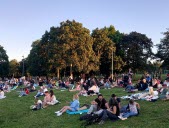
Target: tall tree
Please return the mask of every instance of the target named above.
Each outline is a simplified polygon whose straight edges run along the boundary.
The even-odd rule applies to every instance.
[[[45,52],[42,48],[41,43],[40,45],[40,40],[36,40],[38,41],[34,41],[32,44],[32,48],[29,55],[28,56],[27,60],[29,64],[28,66],[28,70],[31,75],[35,76],[39,76],[46,75],[46,72],[45,65],[46,67],[45,62],[46,58],[44,57],[42,56],[44,56],[44,52]]]
[[[162,65],[163,67],[167,67],[168,70],[169,68],[169,29],[167,29],[167,31],[163,33],[164,37],[165,38],[161,39],[160,44],[157,44],[157,52],[156,56],[162,60],[160,61],[163,61]]]
[[[9,65],[8,54],[7,56],[6,52],[2,46],[0,44],[0,77],[2,77],[2,78],[7,76],[9,72]]]
[[[113,63],[115,63],[115,65],[113,65],[113,70],[121,70],[124,63],[120,57],[121,56],[117,56],[115,52],[116,51],[115,42],[114,44],[115,37],[116,31],[114,27],[114,26],[111,25],[110,27],[105,27],[101,29],[96,28],[92,33],[91,36],[93,37],[94,41],[93,48],[96,54],[100,60],[100,73],[109,75],[112,69],[112,55],[113,57]],[[113,55],[112,53],[113,51]]]
[[[149,38],[144,34],[139,33],[135,32],[131,32],[131,33],[124,36],[122,46],[124,52],[125,50],[124,60],[126,63],[126,69],[132,68],[134,70],[138,70],[136,69],[143,70],[147,63],[147,59],[151,57],[153,55],[152,51],[153,43],[150,38]]]
[[[14,77],[18,77],[22,74],[19,73],[19,64],[16,59],[14,59],[10,61],[9,64],[9,76]]]
[[[72,66],[75,71],[79,71],[79,72],[83,71],[83,72],[87,73],[91,70],[97,70],[98,68],[98,60],[92,48],[93,42],[93,41],[90,35],[90,31],[86,28],[82,26],[82,24],[73,20],[74,21],[70,21],[68,20],[65,22],[61,22],[60,27],[60,31],[59,40],[62,45],[63,45],[62,49],[64,54],[63,55],[62,57],[65,59],[67,67],[72,65]]]

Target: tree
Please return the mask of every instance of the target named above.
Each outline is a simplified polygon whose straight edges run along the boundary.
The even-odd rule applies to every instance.
[[[66,65],[70,67],[72,64],[74,71],[87,73],[91,70],[97,70],[98,68],[98,60],[92,48],[93,42],[93,41],[90,35],[90,31],[86,28],[82,26],[82,24],[75,21],[74,20],[72,21],[67,20],[66,22],[61,22],[60,27],[59,41],[62,46],[62,52],[64,53],[62,57],[63,57],[66,62]]]
[[[0,44],[0,77],[2,77],[2,78],[7,76],[9,72],[9,65],[8,54],[7,56],[6,52],[2,46]]]
[[[39,40],[35,41],[32,43],[32,48],[29,55],[28,56],[27,60],[29,65],[28,66],[28,70],[31,75],[35,76],[39,76],[46,75],[46,71],[45,66],[46,68],[45,62],[46,58],[42,56],[46,55],[45,54],[44,52],[45,52],[42,48],[41,41]]]
[[[10,61],[9,64],[9,76],[13,77],[17,77],[21,75],[19,72],[19,64],[16,59],[14,59]]]
[[[150,38],[149,38],[144,34],[139,33],[135,32],[131,32],[130,34],[126,34],[123,39],[122,46],[124,53],[124,61],[126,62],[126,66],[125,67],[127,71],[130,67],[131,68],[134,70],[138,70],[136,69],[143,70],[147,63],[147,59],[152,57],[151,56],[153,55],[152,51],[153,43]]]
[[[167,29],[167,31],[163,33],[164,37],[165,38],[161,39],[160,44],[157,44],[157,52],[156,57],[160,58],[161,61],[163,61],[162,66],[163,67],[167,67],[165,68],[169,69],[169,49],[168,51],[169,47],[169,29]]]

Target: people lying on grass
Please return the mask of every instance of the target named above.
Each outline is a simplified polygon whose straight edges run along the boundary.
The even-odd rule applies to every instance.
[[[153,100],[158,99],[158,92],[153,90],[153,87],[151,86],[149,86],[149,93],[146,97],[145,95],[145,100],[150,101],[153,99]]]
[[[140,91],[143,91],[148,88],[148,84],[146,83],[146,79],[144,79],[141,81],[140,82],[138,86],[138,90]]]
[[[86,83],[85,81],[82,85],[82,89],[79,93],[78,95],[87,95],[88,88],[89,88],[87,84]]]
[[[101,117],[101,122],[100,120],[99,124],[103,124],[106,120],[107,118],[113,121],[115,121],[119,119],[118,117],[120,113],[119,102],[118,104],[117,98],[115,94],[112,94],[111,100],[111,104],[109,104],[109,109],[103,109],[103,110],[99,115],[100,119]]]
[[[137,98],[139,99],[143,99],[144,100],[151,101],[153,99],[158,99],[158,91],[154,91],[152,86],[149,86],[148,88],[149,92],[146,92],[142,94]]]
[[[34,106],[33,104],[32,106],[31,104],[30,109],[34,110],[38,110],[42,108],[42,102],[39,98],[35,98]]]
[[[42,106],[44,107],[42,108],[45,108],[49,105],[46,103],[51,101],[51,97],[50,94],[47,89],[43,90],[46,91],[44,93],[45,95]]]
[[[87,94],[88,95],[93,95],[95,93],[99,93],[99,89],[96,83],[94,82],[90,83],[93,85],[88,89]]]
[[[0,90],[0,99],[2,99],[6,97],[4,92],[2,88]]]
[[[109,106],[107,102],[101,93],[100,95],[99,93],[98,98],[96,98],[93,102],[92,100],[91,105],[88,112],[86,113],[89,114],[93,113],[100,114],[103,110],[104,109],[109,109]]]
[[[29,92],[28,88],[20,88],[20,92],[19,97],[26,96],[30,93]]]
[[[58,114],[57,115],[57,116],[61,116],[62,114],[68,110],[74,112],[74,111],[78,111],[79,109],[79,105],[80,105],[79,101],[79,97],[78,94],[74,94],[76,95],[73,95],[73,101],[69,103],[71,104],[69,106],[65,106],[60,110],[54,113]]]
[[[54,94],[53,90],[50,90],[50,102],[47,102],[47,105],[54,105],[60,101],[56,100],[56,96]]]
[[[124,120],[128,118],[128,117],[135,116],[139,114],[140,105],[132,99],[131,100],[130,98],[129,103],[126,109],[127,109],[127,112],[119,114],[121,115],[119,116],[118,117],[122,120]]]
[[[125,89],[126,92],[135,92],[139,90],[137,89],[133,86],[131,82],[129,82]]]
[[[81,86],[79,81],[78,83],[77,81],[76,86],[74,89],[69,88],[69,91],[73,92],[74,91],[80,91],[81,90]]]
[[[43,88],[40,88],[37,93],[34,97],[36,98],[37,97],[44,96],[44,92]]]
[[[165,84],[163,84],[163,86],[161,90],[161,93],[159,95],[159,99],[166,99],[167,98],[167,94],[169,90],[168,89],[167,85]]]

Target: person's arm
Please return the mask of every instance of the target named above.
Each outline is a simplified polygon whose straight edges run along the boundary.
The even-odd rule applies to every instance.
[[[107,109],[111,109],[109,107],[109,105],[106,101],[105,105]]]
[[[139,110],[140,109],[140,105],[136,102],[136,106]]]
[[[116,114],[117,110],[116,106],[113,106],[113,110],[108,109],[108,111],[112,113],[112,114]]]

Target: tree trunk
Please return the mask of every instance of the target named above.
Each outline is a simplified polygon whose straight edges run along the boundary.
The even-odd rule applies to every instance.
[[[60,76],[60,71],[58,67],[57,69],[57,77],[59,80]]]

